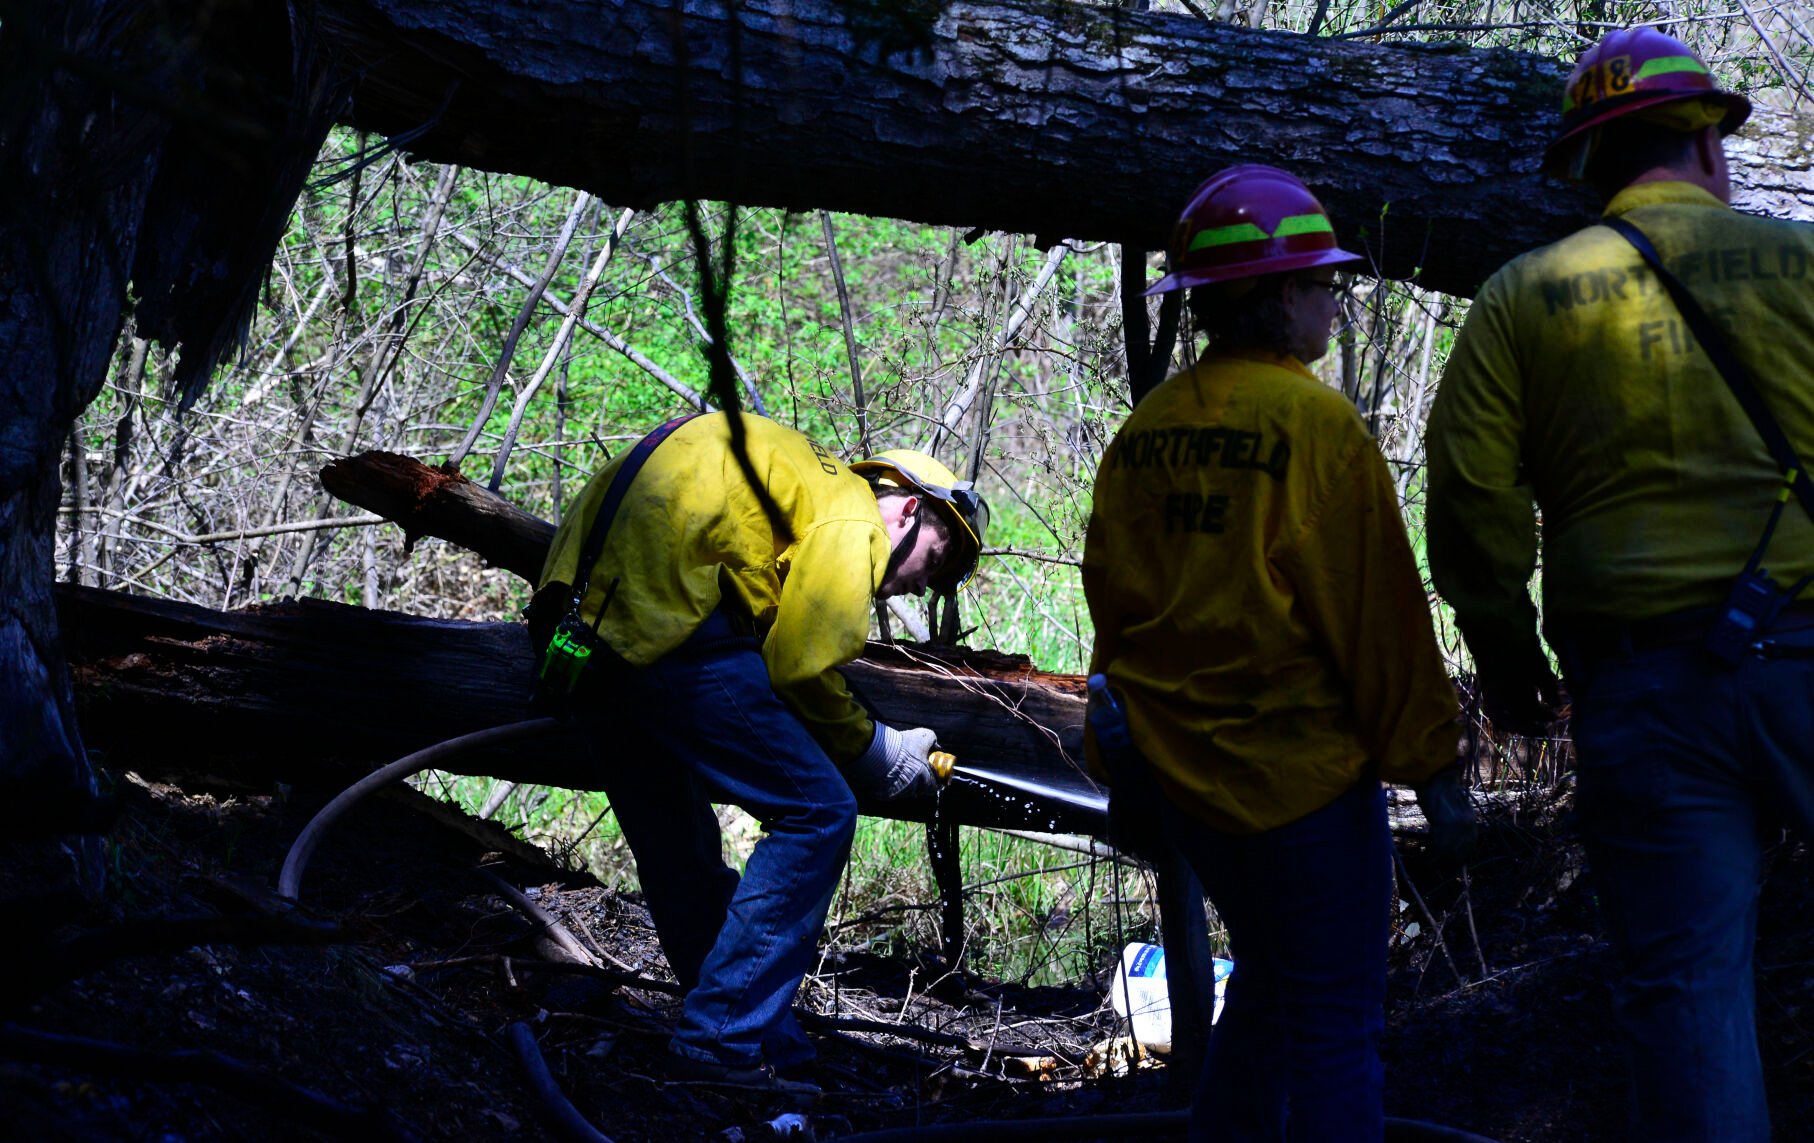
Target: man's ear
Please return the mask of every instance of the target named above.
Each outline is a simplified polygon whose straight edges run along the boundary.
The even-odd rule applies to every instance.
[[[1715,149],[1722,147],[1717,126],[1707,126],[1697,133],[1695,144],[1695,155],[1698,166],[1703,174],[1710,175],[1714,173]]]
[[[1707,188],[1723,202],[1731,204],[1730,160],[1724,148],[1724,137],[1720,134],[1718,126],[1714,125],[1703,129],[1696,142],[1696,160]]]
[[[919,497],[914,495],[891,496],[883,503],[894,506],[887,510],[886,520],[891,531],[898,525],[911,523],[919,509]]]

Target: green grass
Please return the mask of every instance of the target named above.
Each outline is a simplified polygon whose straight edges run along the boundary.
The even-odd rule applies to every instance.
[[[966,959],[970,969],[990,977],[1033,985],[1075,983],[1111,963],[1126,940],[1156,940],[1157,916],[1150,874],[992,830],[961,830],[960,865],[966,900]],[[860,820],[847,868],[827,921],[828,940],[838,946],[894,955],[937,950],[942,943],[940,901],[929,863],[924,825],[867,817]],[[491,817],[514,833],[544,847],[569,868],[584,868],[613,889],[636,889],[635,863],[603,794],[523,785],[510,794]],[[429,773],[417,781],[421,788],[476,813],[502,784],[496,780]],[[760,834],[755,822],[736,810],[721,810],[726,861],[740,869]]]

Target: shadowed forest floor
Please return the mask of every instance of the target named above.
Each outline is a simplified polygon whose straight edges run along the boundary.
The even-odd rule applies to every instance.
[[[666,1079],[664,1045],[677,1013],[653,931],[635,894],[610,892],[538,859],[496,826],[447,824],[458,816],[409,791],[362,804],[326,838],[303,882],[303,913],[341,926],[329,944],[202,944],[177,952],[137,952],[157,938],[109,926],[144,918],[259,918],[283,911],[271,888],[288,844],[327,792],[237,789],[189,778],[180,786],[111,773],[122,808],[109,842],[111,885],[102,904],[42,903],[10,925],[15,992],[2,1044],[0,1137],[19,1140],[420,1139],[531,1140],[555,1137],[524,1080],[505,1028],[526,1022],[559,1086],[590,1121],[614,1140],[775,1138],[777,1117],[799,1110],[812,1137],[828,1140],[889,1127],[1155,1111],[1175,1105],[1163,1066],[1086,1078],[1116,1026],[1097,981],[1033,990],[944,974],[934,958],[825,957],[800,996],[822,1056],[815,1077],[827,1093],[813,1108],[796,1110],[755,1092]],[[1428,868],[1409,842],[1400,878],[1418,889],[1399,928],[1416,934],[1394,948],[1386,1041],[1389,1114],[1530,1142],[1617,1138],[1622,1115],[1621,1066],[1610,1039],[1609,954],[1565,816],[1529,807],[1495,826],[1466,883]],[[1762,908],[1758,985],[1773,1109],[1778,1125],[1814,1122],[1814,863],[1802,843],[1776,850]],[[543,968],[546,936],[487,874],[521,889],[603,967],[589,972]],[[250,1066],[220,1083],[192,1083],[196,1067],[226,1068],[211,1052]],[[145,1051],[130,1060],[39,1034],[107,1041]],[[121,955],[95,968],[84,959],[98,942]],[[270,1079],[316,1092],[312,1101]]]

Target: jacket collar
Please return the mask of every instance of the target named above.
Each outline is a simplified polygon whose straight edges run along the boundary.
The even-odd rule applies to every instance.
[[[1684,181],[1656,181],[1630,185],[1619,191],[1608,203],[1603,213],[1604,217],[1618,217],[1640,207],[1665,204],[1702,206],[1723,209],[1731,209],[1715,196],[1703,188]]]
[[[1212,349],[1205,362],[1217,359],[1247,361],[1270,365],[1290,371],[1312,380],[1317,379],[1304,363],[1292,355],[1275,353],[1258,349],[1245,349],[1218,351]]]

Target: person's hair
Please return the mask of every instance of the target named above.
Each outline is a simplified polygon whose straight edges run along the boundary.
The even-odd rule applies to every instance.
[[[916,489],[897,486],[875,484],[873,488],[879,503],[890,498],[920,497],[920,513],[925,527],[930,529],[942,543],[945,558],[950,558],[955,551],[955,524],[942,503]]]
[[[1682,131],[1658,124],[1628,118],[1605,124],[1583,171],[1586,180],[1606,201],[1645,173],[1658,167],[1676,167],[1692,162],[1699,133]]]
[[[1219,285],[1193,287],[1189,292],[1188,300],[1193,320],[1208,336],[1211,345],[1223,349],[1257,349],[1279,354],[1289,353],[1291,349],[1290,321],[1282,296],[1285,282],[1292,275],[1281,273],[1261,276],[1248,288],[1237,293]]]

